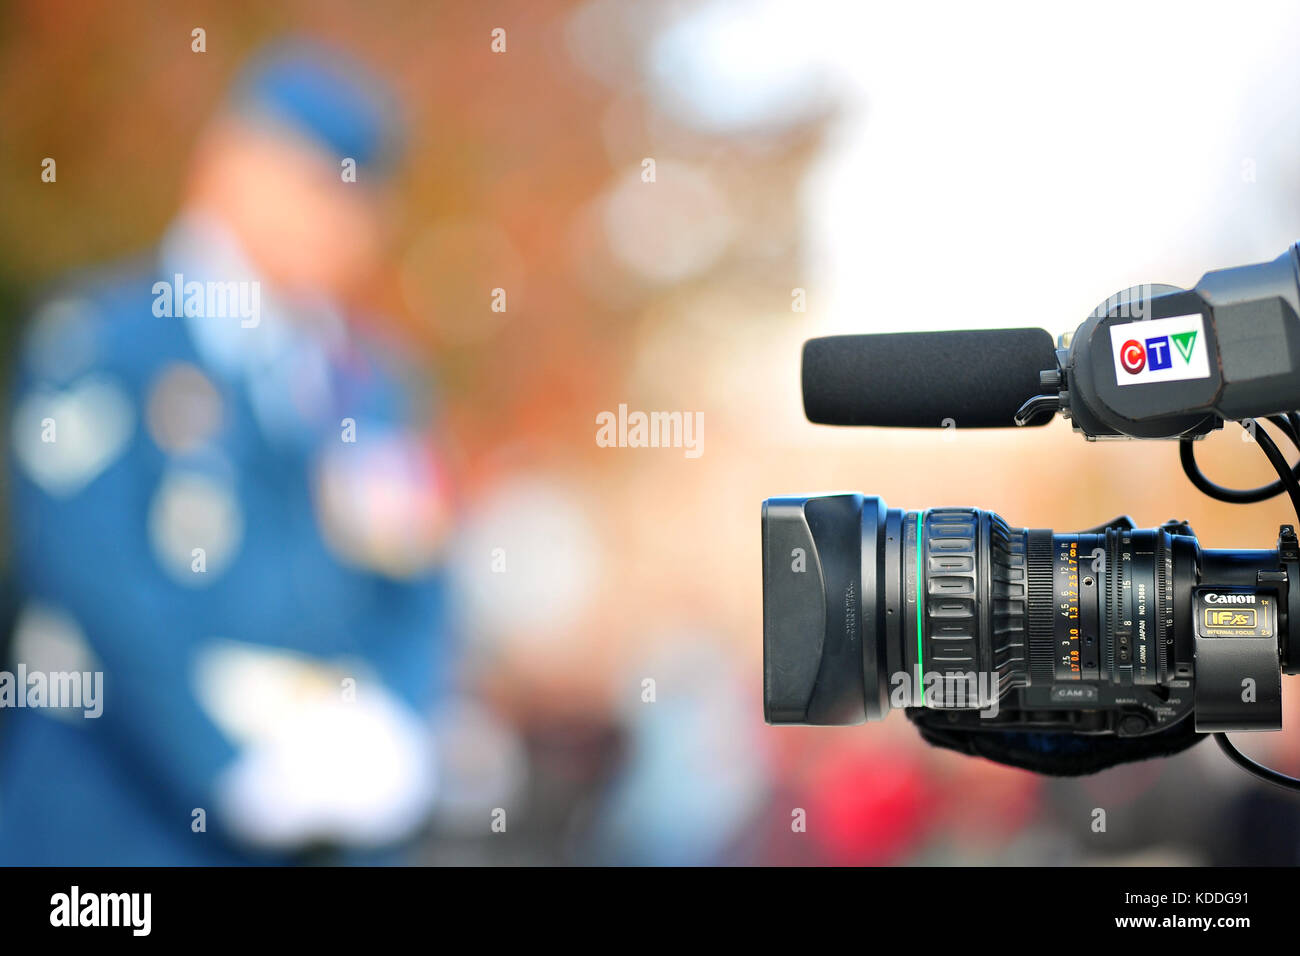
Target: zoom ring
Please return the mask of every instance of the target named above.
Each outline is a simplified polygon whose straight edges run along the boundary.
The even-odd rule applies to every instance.
[[[926,512],[923,555],[926,574],[924,628],[925,672],[957,677],[972,674],[997,676],[997,697],[1027,683],[1027,620],[1028,578],[1026,532],[1011,529],[996,515],[967,508],[938,508]]]

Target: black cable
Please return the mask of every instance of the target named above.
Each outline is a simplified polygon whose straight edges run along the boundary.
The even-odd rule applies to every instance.
[[[1296,423],[1300,421],[1300,417],[1294,412],[1289,412],[1284,415],[1271,415],[1266,418],[1277,427],[1287,437],[1291,444],[1299,448],[1298,439],[1300,435],[1296,430]]]
[[[1300,483],[1295,472],[1271,437],[1255,422],[1254,433],[1255,441],[1261,448],[1279,475],[1279,480],[1287,492],[1299,521],[1300,519]],[[1294,444],[1296,437],[1287,427],[1283,429]]]
[[[1259,779],[1292,792],[1300,792],[1300,778],[1290,776],[1258,763],[1238,749],[1224,731],[1213,734],[1221,750],[1237,765]],[[1275,484],[1287,491],[1299,521],[1300,519],[1300,482],[1297,478],[1296,469],[1290,465],[1270,436],[1255,422],[1253,430],[1254,438],[1278,473],[1279,479]],[[1284,433],[1294,446],[1300,449],[1300,417],[1293,412],[1284,416],[1270,416],[1269,420]],[[1190,456],[1189,451],[1183,458],[1185,472]],[[1190,443],[1184,439],[1180,452],[1186,451]],[[1288,586],[1300,586],[1300,582],[1293,582]]]
[[[1259,779],[1283,788],[1291,792],[1300,792],[1300,779],[1282,773],[1262,765],[1246,755],[1235,746],[1225,732],[1216,732],[1214,736],[1221,750],[1237,765]]]
[[[1180,459],[1184,472],[1193,485],[1209,497],[1229,503],[1248,504],[1268,500],[1282,493],[1286,488],[1283,480],[1276,480],[1265,485],[1250,489],[1233,489],[1217,484],[1207,477],[1196,462],[1194,450],[1195,439],[1185,438],[1180,441]],[[1278,427],[1293,445],[1300,449],[1300,415],[1290,412],[1285,415],[1269,416],[1268,420]],[[1300,479],[1300,463],[1294,466],[1284,466],[1285,471],[1294,479]],[[1251,422],[1256,437],[1260,431],[1258,423]]]

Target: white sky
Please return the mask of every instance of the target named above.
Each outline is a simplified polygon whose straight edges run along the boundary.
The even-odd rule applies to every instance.
[[[1190,286],[1208,269],[1274,258],[1300,235],[1300,3],[1093,3],[1067,10],[1045,3],[960,4],[846,3],[829,0],[713,0],[668,32],[654,54],[658,92],[703,125],[743,127],[795,115],[826,91],[846,106],[828,148],[806,183],[811,333],[1038,324],[1054,332],[1074,328],[1098,302],[1125,286],[1148,281]]]

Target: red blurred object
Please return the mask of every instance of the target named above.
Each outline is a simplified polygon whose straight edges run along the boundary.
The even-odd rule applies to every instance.
[[[912,755],[899,750],[874,750],[870,751],[834,752],[814,768],[807,781],[808,832],[829,862],[839,865],[879,865],[897,862],[923,841],[931,825],[935,797],[922,764]]]

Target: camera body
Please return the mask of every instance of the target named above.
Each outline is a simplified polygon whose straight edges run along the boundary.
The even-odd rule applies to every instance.
[[[879,719],[903,709],[930,742],[1045,772],[1077,773],[1178,749],[1214,732],[1228,755],[1255,774],[1300,790],[1300,783],[1253,764],[1228,744],[1224,731],[1281,729],[1281,676],[1300,670],[1300,550],[1293,525],[1283,525],[1273,550],[1203,550],[1185,521],[1144,529],[1125,516],[1079,533],[1020,528],[977,508],[890,509],[876,496],[849,494],[770,498],[763,503],[764,707],[769,724],[843,725]],[[1102,303],[1074,332],[1056,341],[1037,329],[843,336],[810,340],[803,353],[804,406],[810,420],[824,424],[916,427],[1033,425],[1058,412],[1087,438],[1180,439],[1183,467],[1197,487],[1219,500],[1249,503],[1287,492],[1300,516],[1300,465],[1291,465],[1251,416],[1264,417],[1300,447],[1300,248],[1298,243],[1271,262],[1209,272],[1190,290],[1164,285],[1135,286]],[[1257,489],[1227,490],[1206,479],[1194,462],[1193,442],[1228,421],[1243,421],[1278,472],[1279,481]]]

